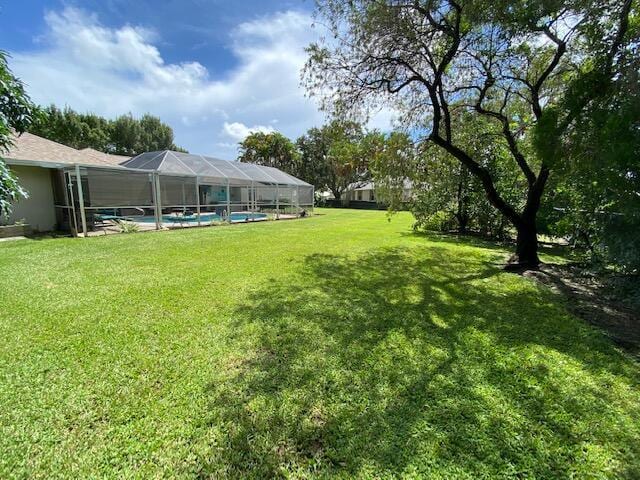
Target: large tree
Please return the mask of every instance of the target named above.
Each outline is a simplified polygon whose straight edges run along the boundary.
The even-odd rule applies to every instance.
[[[452,155],[430,142],[421,142],[416,149],[409,148],[411,143],[405,133],[393,132],[388,136],[383,154],[377,157],[372,166],[372,174],[380,197],[393,210],[405,206],[403,195],[407,179],[413,184],[410,206],[416,220],[414,228],[435,229],[465,233],[475,232],[486,236],[504,237],[506,224],[505,217],[488,202],[480,180]],[[458,129],[452,132],[456,143],[475,158],[481,159],[483,167],[496,179],[496,188],[507,202],[521,209],[524,203],[519,194],[526,186],[526,179],[512,168],[508,149],[500,142],[495,142],[495,137],[500,134],[499,128],[487,119],[462,113],[463,118],[457,118]]]
[[[294,143],[279,132],[251,132],[239,145],[239,153],[238,160],[242,162],[253,163],[266,166],[274,167],[293,175],[297,175],[299,154]]]
[[[133,156],[148,151],[158,151],[162,150],[187,151],[175,145],[174,140],[174,134],[172,128],[163,122],[159,118],[149,114],[145,114],[138,119],[131,114],[126,114],[118,117],[109,123],[109,143],[107,149],[107,153]]]
[[[136,149],[138,153],[146,151],[173,150],[182,150],[174,144],[174,134],[172,128],[157,117],[145,113],[138,121],[139,127],[139,136],[137,140]]]
[[[107,153],[111,153],[131,156],[148,151],[169,150],[185,151],[174,144],[174,136],[172,128],[157,117],[147,114],[137,118],[130,114],[122,115],[113,120],[108,119],[92,113],[79,113],[68,107],[61,109],[53,104],[43,109],[44,115],[29,128],[29,132],[77,149],[90,148]]]
[[[324,107],[339,115],[389,104],[401,113],[401,120],[410,126],[423,129],[426,139],[452,155],[480,180],[488,199],[517,229],[517,245],[511,263],[519,266],[534,267],[538,266],[536,218],[550,173],[562,159],[562,144],[565,136],[576,125],[585,109],[599,94],[606,91],[620,59],[624,55],[632,6],[632,0],[549,0],[541,3],[522,0],[320,0],[318,11],[332,33],[331,40],[311,45],[304,80],[309,91],[322,97]],[[491,120],[501,129],[499,140],[509,150],[513,165],[526,179],[522,209],[508,202],[496,186],[497,180],[483,163],[482,156],[473,155],[457,142],[454,136],[460,111]]]
[[[300,159],[298,171],[298,177],[313,185],[317,193],[327,188],[330,174],[328,158],[329,150],[331,146],[331,136],[329,130],[325,127],[312,127],[304,134],[299,137],[296,141],[296,146],[300,154]]]
[[[141,130],[139,122],[130,114],[118,116],[113,122],[111,127],[110,142],[112,146],[110,149],[113,153],[121,155],[134,155],[141,152],[137,150],[141,147],[139,140],[141,136]]]
[[[26,92],[23,83],[13,75],[8,66],[6,53],[0,50],[0,156],[12,146],[13,135],[24,133],[39,114],[37,107],[33,104]],[[21,198],[27,197],[27,193],[18,183],[17,179],[0,158],[0,217],[10,215],[12,203]]]
[[[29,132],[34,134],[77,149],[91,148],[106,152],[110,150],[111,136],[111,123],[106,119],[94,114],[81,114],[68,107],[61,109],[53,105],[41,109],[45,112],[43,117],[29,128]]]
[[[361,125],[355,122],[346,122],[335,120],[319,128],[312,128],[296,142],[301,153],[300,177],[313,184],[317,190],[324,189],[331,191],[337,201],[341,200],[342,196],[351,186],[364,183],[369,179],[368,163],[376,144],[376,133],[365,134]]]
[[[372,145],[369,149],[369,157],[368,167],[375,184],[376,196],[379,201],[387,205],[390,211],[394,211],[406,207],[406,191],[410,186],[407,182],[417,182],[421,177],[422,167],[421,169],[416,145],[406,132],[394,131],[387,134],[376,132],[370,134]]]

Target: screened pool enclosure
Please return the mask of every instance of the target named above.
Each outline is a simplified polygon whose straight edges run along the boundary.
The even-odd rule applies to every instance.
[[[197,155],[168,151],[144,153],[122,163],[119,167],[74,165],[60,170],[54,192],[59,223],[78,235],[86,235],[93,231],[106,231],[110,228],[134,222],[139,229],[156,229],[215,224],[219,222],[246,222],[297,217],[312,211],[314,195],[313,186],[276,168],[223,160]]]

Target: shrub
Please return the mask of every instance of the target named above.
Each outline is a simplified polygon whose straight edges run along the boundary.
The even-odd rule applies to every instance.
[[[117,222],[121,233],[135,233],[139,231],[139,227],[137,223],[133,222],[121,220]]]

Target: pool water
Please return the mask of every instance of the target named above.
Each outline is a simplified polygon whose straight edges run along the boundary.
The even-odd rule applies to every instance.
[[[253,213],[249,212],[245,213],[235,212],[230,214],[230,220],[235,223],[248,221],[263,220],[267,219],[268,215],[263,213]],[[163,215],[163,223],[173,224],[188,223],[196,223],[197,225],[198,220],[196,215],[189,216],[183,219],[175,216]],[[224,219],[219,215],[212,213],[204,213],[200,215],[200,221],[205,223],[219,221],[224,221]],[[129,217],[128,220],[140,223],[155,223],[155,216],[137,216],[135,217]]]

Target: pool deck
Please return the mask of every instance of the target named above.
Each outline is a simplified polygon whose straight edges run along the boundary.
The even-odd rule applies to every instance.
[[[175,229],[201,227],[218,226],[221,224],[226,224],[226,222],[214,221],[215,222],[206,221],[202,221],[199,226],[198,222],[187,221],[181,222],[162,222],[162,230],[156,230],[155,223],[141,222],[135,222],[131,221],[137,225],[139,232],[171,230]],[[96,228],[94,231],[88,232],[88,236],[101,236],[105,235],[118,234],[122,233],[119,225],[115,221],[110,221]],[[247,221],[243,220],[236,220],[231,222],[231,224],[240,224],[264,222],[269,220],[269,218],[259,218],[257,219],[251,219]],[[279,214],[279,220],[291,220],[299,218],[296,214]],[[246,212],[234,212],[237,214],[242,214]]]

